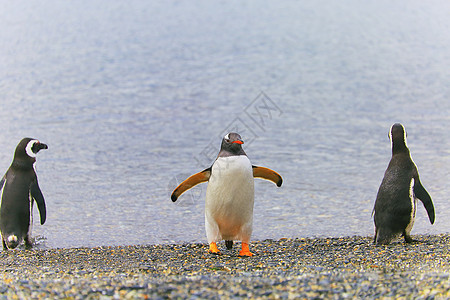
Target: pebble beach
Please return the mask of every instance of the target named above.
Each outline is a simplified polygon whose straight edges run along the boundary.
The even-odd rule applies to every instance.
[[[390,298],[443,299],[450,298],[450,234],[425,236],[417,235],[412,237],[418,242],[406,245],[400,239],[388,246],[373,246],[372,237],[304,238],[254,241],[250,248],[255,256],[243,258],[238,256],[241,243],[236,243],[231,251],[227,251],[223,242],[217,244],[223,255],[209,255],[207,244],[149,245],[61,249],[42,249],[2,251],[0,255],[2,278],[0,285],[1,299],[155,299],[178,298],[182,299],[211,298],[241,298],[296,299],[301,298],[334,299],[357,298],[385,299]]]

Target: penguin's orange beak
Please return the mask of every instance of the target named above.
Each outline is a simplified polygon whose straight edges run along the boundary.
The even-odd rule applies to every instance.
[[[244,142],[240,140],[235,140],[237,141],[233,141],[232,143],[243,144]]]

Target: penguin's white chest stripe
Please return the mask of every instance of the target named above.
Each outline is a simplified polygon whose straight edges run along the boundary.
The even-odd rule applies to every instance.
[[[2,189],[0,197],[0,209],[1,211],[1,207],[3,196],[3,195],[7,182],[6,177],[2,188]]]
[[[29,192],[29,200],[30,212],[30,216],[29,227],[28,234],[31,235],[32,228],[33,222],[33,204],[34,200],[31,194],[31,192]]]
[[[408,235],[412,229],[415,220],[416,208],[416,202],[414,192],[414,185],[415,181],[413,177],[410,182],[409,197],[410,197],[411,205],[411,209],[410,222],[407,226],[405,230]]]

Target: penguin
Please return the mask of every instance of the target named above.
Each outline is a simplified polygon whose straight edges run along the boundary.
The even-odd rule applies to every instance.
[[[215,242],[224,239],[227,249],[231,250],[234,240],[242,241],[240,256],[253,256],[249,248],[250,239],[253,227],[254,185],[254,177],[261,178],[274,182],[279,188],[282,184],[282,177],[276,172],[267,168],[252,165],[242,147],[243,141],[239,134],[232,132],[223,137],[220,151],[212,166],[191,176],[181,183],[172,193],[171,199],[174,203],[182,193],[200,183],[208,181],[205,205],[205,226],[207,238],[209,245],[209,252],[213,254],[221,254]]]
[[[431,197],[422,185],[419,176],[417,167],[411,157],[406,140],[407,134],[403,124],[396,123],[391,126],[389,133],[392,150],[392,156],[381,183],[377,195],[373,211],[375,230],[374,243],[378,245],[383,244],[388,244],[394,239],[403,234],[406,243],[411,243],[413,240],[410,235],[415,219],[417,199],[421,200],[427,212],[431,224],[434,224],[435,218],[435,211]]]
[[[34,166],[36,159],[36,154],[43,149],[48,149],[47,145],[42,143],[35,139],[29,138],[24,138],[17,145],[12,163],[0,182],[1,201],[0,208],[0,229],[2,240],[4,250],[16,248],[23,240],[27,249],[31,248],[32,244],[31,234],[33,201],[36,201],[40,216],[40,222],[42,226],[45,222],[46,218],[46,208],[43,195],[39,187],[37,177]]]

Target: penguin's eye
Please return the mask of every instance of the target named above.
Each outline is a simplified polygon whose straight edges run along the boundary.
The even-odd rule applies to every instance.
[[[231,140],[229,139],[225,139],[226,143],[231,143]]]
[[[34,142],[32,145],[31,150],[32,148],[33,153],[36,153],[37,151],[37,147],[39,143],[38,142]]]

